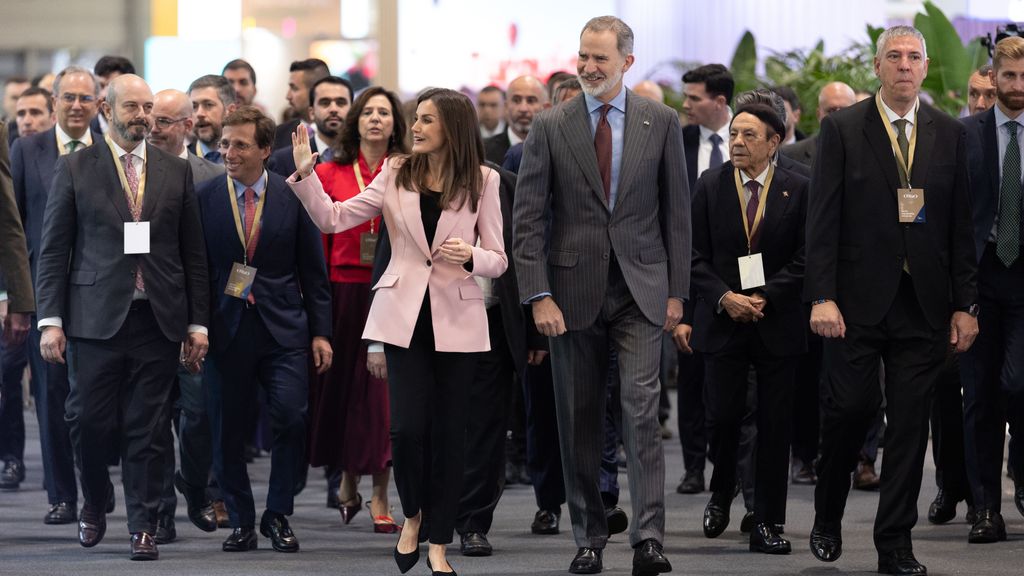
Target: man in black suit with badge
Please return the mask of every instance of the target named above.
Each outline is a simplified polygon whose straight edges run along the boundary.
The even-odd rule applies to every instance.
[[[970,210],[965,127],[945,114],[920,101],[917,95],[929,67],[922,33],[910,26],[893,26],[878,37],[874,68],[882,86],[876,96],[824,117],[819,137],[819,149],[811,182],[807,222],[805,298],[812,302],[811,330],[823,337],[822,441],[815,498],[815,519],[810,538],[811,550],[820,561],[835,561],[842,553],[841,524],[853,470],[868,426],[883,400],[878,375],[880,360],[885,363],[887,409],[886,458],[874,531],[879,573],[927,574],[912,552],[911,531],[916,521],[932,391],[948,350],[968,351],[978,333],[976,263]]]

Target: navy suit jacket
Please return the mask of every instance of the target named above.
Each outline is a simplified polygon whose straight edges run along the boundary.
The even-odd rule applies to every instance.
[[[970,188],[970,196],[973,220],[974,241],[977,259],[980,260],[999,209],[999,196],[1001,180],[994,108],[960,120],[967,127],[967,152]]]
[[[249,264],[258,269],[252,290],[256,302],[255,307],[268,330],[280,346],[290,348],[307,348],[314,336],[332,337],[331,296],[320,233],[281,176],[268,172],[266,197],[258,241],[253,260]],[[202,183],[198,190],[199,203],[208,254],[212,318],[210,341],[215,350],[224,351],[235,338],[247,302],[223,293],[234,262],[243,262],[243,248],[237,233],[230,202],[226,176]]]
[[[274,150],[268,159],[266,167],[269,171],[277,173],[286,179],[292,175],[296,170],[293,154],[293,147],[289,144],[288,146]],[[310,144],[311,152],[315,153],[318,152],[317,146],[315,138],[310,138]],[[323,160],[318,156],[315,162],[318,164]]]
[[[25,231],[33,280],[35,281],[37,262],[41,245],[43,218],[59,154],[55,127],[41,133],[17,138],[11,150],[11,167],[15,196]],[[92,131],[93,145],[103,144],[104,138],[100,132]]]

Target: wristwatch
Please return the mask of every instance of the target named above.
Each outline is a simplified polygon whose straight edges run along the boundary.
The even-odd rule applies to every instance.
[[[965,307],[959,309],[959,311],[968,313],[971,316],[977,318],[980,312],[980,308],[978,304],[974,303],[969,306]]]

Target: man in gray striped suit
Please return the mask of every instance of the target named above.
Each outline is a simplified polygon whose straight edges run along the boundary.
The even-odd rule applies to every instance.
[[[520,275],[520,296],[531,304],[538,330],[551,338],[551,352],[567,500],[578,550],[568,572],[589,575],[602,571],[602,551],[608,539],[608,528],[598,484],[609,344],[618,351],[624,438],[634,519],[629,538],[634,552],[633,575],[652,576],[672,569],[662,552],[664,529],[664,461],[658,423],[660,332],[672,330],[682,316],[684,298],[689,294],[690,248],[689,198],[679,116],[668,107],[637,96],[623,87],[622,78],[633,62],[633,31],[621,20],[608,16],[591,19],[581,32],[578,71],[584,94],[537,116],[525,143],[514,208],[514,255]]]

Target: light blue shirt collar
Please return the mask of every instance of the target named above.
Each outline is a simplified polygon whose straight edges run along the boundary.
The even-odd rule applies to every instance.
[[[257,181],[252,187],[254,191],[256,200],[258,200],[266,190],[268,178],[267,172],[265,169]],[[244,201],[244,190],[249,187],[237,179],[232,178],[234,185],[236,196],[239,201]]]
[[[626,110],[626,90],[624,86],[620,88],[620,92],[609,102],[613,108],[624,114]],[[584,93],[584,97],[588,112],[592,114],[605,104],[594,96]]]

